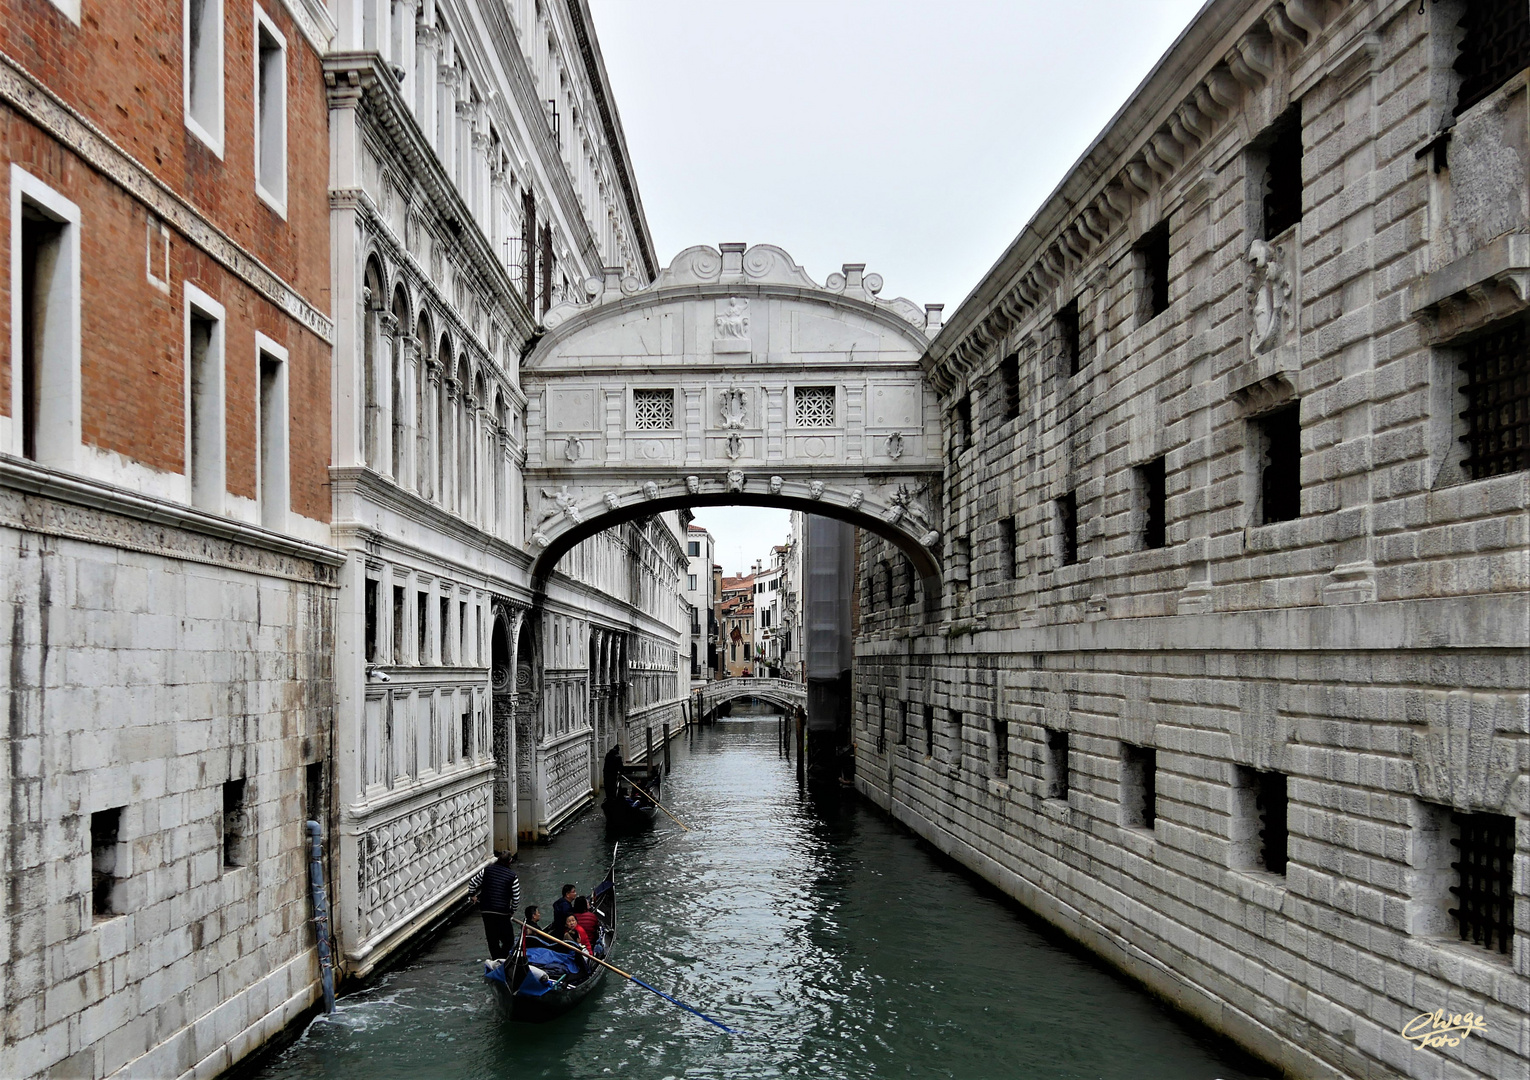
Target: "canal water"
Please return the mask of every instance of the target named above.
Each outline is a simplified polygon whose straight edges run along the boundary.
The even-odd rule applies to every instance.
[[[1062,1080],[1241,1080],[1274,1075],[1026,919],[999,896],[943,862],[905,831],[851,797],[821,808],[799,796],[793,765],[777,755],[775,719],[729,719],[676,740],[666,802],[692,832],[666,820],[648,836],[622,840],[617,862],[620,932],[616,964],[741,1032],[731,1036],[613,975],[578,1012],[543,1025],[502,1024],[481,975],[485,944],[478,916],[465,916],[423,952],[340,1004],[254,1074],[264,1080],[435,1078],[653,1078],[885,1077]],[[588,814],[545,847],[523,849],[519,869],[527,902],[541,902],[545,916],[565,880],[586,892],[599,880],[611,850],[599,812]]]

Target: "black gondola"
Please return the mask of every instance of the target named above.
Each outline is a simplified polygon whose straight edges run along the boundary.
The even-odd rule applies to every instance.
[[[544,939],[524,934],[507,960],[486,963],[484,978],[493,990],[505,1016],[510,1020],[536,1022],[549,1020],[569,1012],[591,995],[604,980],[607,970],[603,965],[576,958],[576,953],[557,951]],[[601,920],[596,954],[609,961],[614,954],[617,937],[616,898],[614,878],[615,849],[606,878],[594,889],[591,908]],[[568,969],[572,966],[580,969],[577,973]]]
[[[655,822],[658,811],[655,800],[662,801],[662,770],[655,765],[622,762],[620,748],[614,747],[607,754],[604,765],[604,773],[606,797],[602,805],[609,828],[620,831],[635,831],[651,827]]]

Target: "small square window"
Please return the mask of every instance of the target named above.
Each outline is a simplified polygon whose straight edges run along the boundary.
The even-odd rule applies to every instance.
[[[1169,223],[1166,218],[1148,231],[1138,242],[1134,249],[1137,276],[1138,324],[1142,325],[1168,309],[1169,300],[1170,233]]]
[[[1145,549],[1165,547],[1166,541],[1166,461],[1164,457],[1159,457],[1135,468],[1140,510],[1140,546]]]
[[[119,848],[122,806],[93,812],[90,819],[92,871],[92,914],[95,921],[107,920],[123,913],[119,907],[116,887],[126,866],[119,865]]]
[[[1078,517],[1076,493],[1071,491],[1054,501],[1057,524],[1058,546],[1058,557],[1061,565],[1069,565],[1078,562]]]
[[[1019,353],[1010,353],[1001,362],[998,369],[999,377],[1001,417],[1006,421],[1018,418],[1020,411]]]
[[[1123,826],[1152,831],[1156,821],[1156,752],[1154,748],[1122,743],[1121,809]]]
[[[1014,580],[1018,575],[1017,530],[1015,517],[1005,517],[998,522],[999,540],[999,556],[998,579],[1003,580]]]
[[[247,847],[248,819],[246,805],[246,782],[243,778],[226,781],[222,788],[223,809],[222,828],[223,868],[235,868],[246,865],[249,861]]]
[[[1067,801],[1070,789],[1069,734],[1066,730],[1045,729],[1043,776],[1045,787],[1045,798]]]
[[[1260,218],[1259,232],[1265,240],[1272,240],[1302,219],[1302,155],[1301,111],[1299,102],[1285,111],[1251,144],[1249,173],[1258,185],[1251,195]]]
[[[634,428],[641,430],[673,430],[675,425],[674,392],[671,388],[652,389],[648,388],[633,389]]]
[[[836,400],[836,389],[831,386],[800,386],[794,388],[794,418],[796,426],[813,428],[832,427],[836,424],[835,408]]]
[[[1294,519],[1300,516],[1301,468],[1299,404],[1293,404],[1257,417],[1253,421],[1259,478],[1259,521],[1265,524]]]
[[[1077,297],[1057,311],[1055,318],[1062,369],[1069,375],[1077,374],[1080,368],[1081,330],[1080,308]]]

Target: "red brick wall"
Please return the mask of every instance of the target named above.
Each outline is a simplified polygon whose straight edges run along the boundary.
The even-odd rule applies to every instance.
[[[82,440],[162,471],[184,471],[184,394],[183,285],[189,280],[224,305],[228,491],[249,498],[255,497],[256,330],[290,350],[291,509],[325,522],[331,510],[326,478],[330,447],[330,347],[177,233],[171,232],[171,286],[169,296],[149,283],[144,264],[148,210],[25,118],[0,104],[0,143],[6,156],[81,207]],[[251,4],[225,0],[225,158],[221,162],[184,126],[181,102],[180,2],[85,1],[81,27],[76,28],[46,0],[0,0],[0,48],[46,83],[320,309],[329,312],[329,270],[327,109],[318,59],[278,2],[265,8],[286,38],[288,49],[288,217],[285,221],[255,195],[253,181],[253,18]],[[10,413],[10,228],[7,214],[0,238],[0,412]],[[9,172],[0,172],[0,205],[9,206]]]

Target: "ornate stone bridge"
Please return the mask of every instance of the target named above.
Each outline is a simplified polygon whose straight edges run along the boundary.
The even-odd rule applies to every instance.
[[[527,399],[526,534],[538,581],[545,579],[563,553],[589,535],[629,519],[683,506],[738,504],[778,506],[849,520],[892,541],[910,558],[923,582],[926,601],[938,595],[943,530],[937,519],[942,448],[940,416],[919,360],[939,323],[939,308],[880,298],[881,278],[852,263],[819,286],[779,247],[725,244],[687,248],[646,288],[614,271],[585,283],[586,301],[554,307],[520,371]]]
[[[711,681],[695,693],[699,701],[698,715],[703,718],[725,702],[747,698],[758,698],[780,706],[789,713],[793,708],[806,705],[806,689],[803,684],[789,679],[758,677],[736,677]]]

